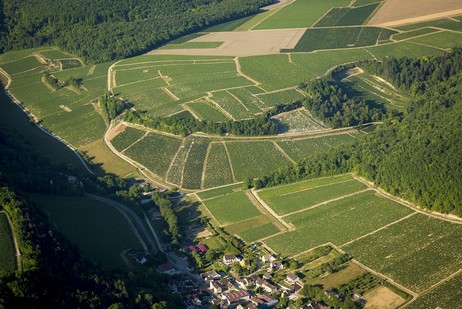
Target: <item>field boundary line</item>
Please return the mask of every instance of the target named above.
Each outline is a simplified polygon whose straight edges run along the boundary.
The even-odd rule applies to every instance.
[[[407,43],[414,44],[414,45],[418,45],[422,46],[436,49],[446,52],[449,50],[447,49],[438,47],[422,43],[415,42],[411,41],[407,41]]]
[[[378,229],[371,232],[363,235],[355,239],[349,241],[338,246],[340,248],[348,245],[362,239],[366,237],[374,234],[389,227],[407,219],[417,214],[417,212],[414,212],[401,218],[397,220],[383,226]]]
[[[184,178],[184,172],[187,160],[188,160],[190,152],[194,144],[194,137],[190,145],[188,150],[187,151],[185,159],[183,163],[183,165],[181,171],[180,183],[180,187],[182,187]]]
[[[234,60],[234,61],[236,68],[237,73],[251,82],[254,83],[254,86],[258,86],[262,84],[262,83],[252,78],[244,73],[243,72],[241,68],[241,65],[239,61],[239,57],[235,57]]]
[[[169,96],[176,101],[177,101],[181,100],[167,88],[165,87],[160,88]]]
[[[158,79],[162,79],[163,80],[160,76],[156,77],[140,80],[127,83],[118,85],[113,87],[114,88],[119,87],[123,87],[135,84],[138,84],[144,82]],[[136,93],[145,92],[150,91],[148,90],[144,90],[142,91]],[[116,71],[113,72],[117,72],[117,69]],[[157,87],[160,88],[162,87]]]
[[[233,181],[236,182],[237,182],[236,177],[235,179],[234,169],[232,163],[232,159],[231,161],[230,155],[225,142],[223,140],[222,143],[224,146],[225,151],[227,156],[228,162],[231,172]]]
[[[207,164],[209,155],[211,150],[212,144],[213,143],[209,143],[207,149],[202,170],[201,181],[201,189],[204,189],[205,183],[205,177]]]
[[[253,187],[249,192],[262,207],[278,221],[284,226],[286,227],[288,231],[296,230],[295,229],[295,227],[291,224],[290,224],[283,220],[281,216],[277,215],[277,213],[268,206],[258,195],[254,189]]]
[[[328,186],[333,185],[339,184],[352,181],[357,181],[356,179],[352,178],[351,179],[343,180],[331,183],[326,184],[322,184],[320,185],[307,188],[291,192],[285,193],[279,196],[285,196],[298,193],[307,191],[324,187]]]
[[[166,173],[166,180],[167,182],[169,178],[169,174],[182,148],[184,148],[186,140],[186,139],[187,138],[183,139],[172,160],[170,163]]]
[[[168,79],[169,77],[162,74],[160,70],[161,69],[158,69],[158,73],[161,79],[163,79],[165,83],[169,86],[171,85]]]
[[[319,203],[309,207],[292,212],[282,215],[279,217],[283,218],[307,211],[336,201],[345,199],[368,191],[374,191],[374,190],[368,187],[368,188],[361,190],[355,192],[350,194],[345,195],[329,200]]]
[[[235,100],[236,100],[249,112],[253,114],[243,102],[228,90],[225,90],[225,92],[232,96]]]
[[[9,90],[8,89],[12,81],[12,79],[10,75],[2,68],[0,66],[0,74],[4,75],[5,76],[7,80],[7,84],[4,86],[5,90]]]
[[[252,193],[248,189],[245,193],[246,196],[251,202],[258,211],[269,220],[270,223],[274,225],[281,231],[276,234],[288,232],[287,231],[287,226],[283,224],[276,218],[270,214],[269,217],[267,211],[265,207],[260,203]],[[269,236],[273,237],[275,234]]]
[[[150,132],[145,132],[145,134],[131,144],[127,147],[121,151],[119,152],[123,153],[137,143],[144,139],[149,133]]]
[[[89,76],[93,75],[96,68],[96,65],[92,65],[86,75]]]
[[[107,90],[112,93],[112,88],[115,88],[116,86],[116,82],[115,77],[116,79],[114,67],[120,62],[123,60],[120,60],[115,62],[109,66],[107,74]]]
[[[427,27],[429,28],[433,28],[438,31],[427,33],[422,34],[399,40],[400,39],[396,40],[395,38],[391,38],[396,35],[403,34],[401,33],[397,33],[391,36],[390,39],[395,42],[403,42],[418,38],[427,36],[444,32],[447,32],[442,28]],[[455,31],[456,32],[460,33],[461,32]],[[424,29],[426,28],[422,28],[420,29]],[[418,30],[417,28],[416,30]]]
[[[214,198],[212,198],[203,200],[195,193],[193,193],[201,204],[203,205],[205,209],[206,215],[212,219],[213,222],[214,220],[215,225],[219,227],[223,227],[223,226],[216,218],[211,212],[208,208],[204,202],[204,201],[209,200]]]
[[[12,238],[15,249],[16,257],[15,259],[17,268],[19,272],[22,272],[22,258],[20,249],[18,243],[16,235],[14,230],[12,221],[9,214],[6,210],[2,210],[4,211],[0,211],[0,213],[4,213],[6,217],[10,228],[11,234],[11,238]]]
[[[362,182],[377,193],[379,195],[390,200],[398,203],[414,211],[427,216],[444,221],[456,224],[462,224],[462,218],[459,218],[452,215],[447,215],[440,213],[434,212],[430,212],[422,209],[410,202],[395,196],[376,186],[371,182],[367,180],[362,177],[352,174],[355,179]]]
[[[415,301],[419,297],[424,295],[433,290],[439,286],[445,283],[454,277],[462,273],[462,269],[459,269],[459,270],[455,272],[447,277],[434,284],[427,289],[420,293],[419,294],[416,298],[414,298],[410,301],[403,305],[402,308],[404,308],[408,307],[408,305]]]
[[[204,99],[214,106],[223,114],[233,121],[236,121],[236,119],[227,111],[216,102],[210,98],[213,96],[211,92],[208,92],[208,94],[209,96]]]
[[[186,111],[190,112],[193,116],[194,117],[199,120],[203,120],[203,118],[198,115],[188,104],[189,103],[184,103],[180,104],[180,106],[181,107]],[[194,102],[191,103],[194,104]]]
[[[291,162],[291,163],[295,165],[297,162],[290,157],[275,141],[272,141],[273,146],[274,146],[279,153],[285,158]]]

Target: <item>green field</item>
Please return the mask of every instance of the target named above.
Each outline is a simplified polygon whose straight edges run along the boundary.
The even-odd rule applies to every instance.
[[[412,57],[417,58],[425,56],[431,56],[441,54],[441,50],[431,47],[413,44],[406,41],[397,43],[387,44],[365,48],[380,61],[389,57]]]
[[[53,49],[55,50],[40,51],[39,53],[45,57],[46,58],[53,60],[60,59],[75,58],[76,56],[65,53],[57,49]]]
[[[398,29],[406,31],[413,30],[425,27],[434,27],[443,28],[456,31],[461,31],[462,29],[462,25],[460,21],[462,21],[462,16],[455,17],[456,20],[455,20],[447,18],[419,23],[401,26],[397,27]]]
[[[359,191],[367,189],[366,185],[354,179],[350,179],[342,182],[322,185],[305,189],[293,191],[287,191],[286,193],[268,198],[263,198],[266,203],[270,207],[279,215],[286,215],[290,213],[309,208],[320,203],[324,203],[329,200],[340,198],[346,195],[350,195],[358,192]]]
[[[125,129],[111,140],[111,144],[119,151],[122,151],[127,148],[138,140],[146,134],[146,132],[141,130],[136,129],[131,127],[126,127]]]
[[[254,26],[253,30],[262,29],[298,28],[310,27],[312,25],[332,7],[343,7],[348,5],[350,1],[342,0],[296,0],[296,1],[280,9],[255,27]]]
[[[154,173],[162,178],[166,176],[167,171],[174,156],[181,144],[181,140],[180,139],[159,134],[149,133],[147,136],[126,150],[124,154],[143,165]]]
[[[216,108],[210,102],[206,100],[198,100],[200,101],[189,103],[187,104],[201,120],[205,120],[212,121],[221,122],[229,120],[225,115]]]
[[[409,304],[406,308],[412,309],[429,308],[458,308],[460,305],[460,301],[462,298],[462,274],[459,274],[453,278],[452,278],[430,291],[423,294],[419,295],[417,299]]]
[[[227,111],[231,115],[234,120],[238,120],[251,118],[254,116],[252,112],[234,96],[227,91],[220,91],[218,92],[214,92],[212,98],[209,98],[212,100],[223,109]]]
[[[284,151],[291,158],[296,161],[300,161],[304,159],[310,155],[327,151],[328,149],[340,144],[351,142],[355,138],[348,134],[341,134],[339,135],[334,135],[322,137],[301,139],[287,140],[277,141],[277,143]]]
[[[141,245],[127,221],[116,209],[104,203],[99,202],[87,197],[70,197],[39,195],[36,195],[32,198],[42,205],[44,209],[49,216],[51,221],[59,230],[63,235],[78,246],[84,256],[107,267],[116,267],[125,266],[120,256],[121,252],[128,249],[140,249]]]
[[[177,44],[169,44],[165,45],[158,49],[173,49],[171,50],[180,49],[201,49],[216,48],[220,46],[223,42],[185,42],[187,43]]]
[[[218,188],[206,190],[196,193],[199,198],[203,200],[209,199],[228,194],[233,192],[242,191],[242,184],[235,184],[231,185]]]
[[[271,107],[282,104],[289,104],[297,101],[301,101],[304,97],[304,95],[294,89],[290,89],[286,90],[280,91],[275,92],[259,94],[255,95],[259,100],[263,102],[266,106]]]
[[[248,220],[229,225],[225,228],[228,233],[237,235],[246,242],[249,243],[253,242],[262,238],[264,238],[280,232],[278,228],[271,223],[267,216],[261,215],[261,216],[248,219]]]
[[[185,161],[187,160],[194,138],[193,136],[188,136],[183,140],[181,145],[173,160],[167,173],[166,180],[171,183],[178,184],[176,185],[181,185],[183,177],[185,165]]]
[[[445,32],[440,32],[431,34],[421,37],[415,38],[408,41],[410,42],[433,46],[433,47],[446,49],[450,48],[459,47],[461,46],[462,38],[462,33],[443,31]]]
[[[431,28],[419,28],[419,29],[407,31],[405,32],[394,34],[391,38],[393,39],[391,40],[396,40],[398,41],[407,39],[412,38],[418,36],[426,35],[431,33],[438,32],[439,30]]]
[[[184,168],[183,179],[181,186],[188,189],[200,189],[202,184],[202,176],[203,168],[208,146],[209,146],[210,140],[209,138],[200,137],[194,136],[192,144],[186,160],[184,164]]]
[[[346,198],[342,199],[284,218],[284,219],[295,226],[296,230],[279,235],[265,240],[265,243],[275,251],[286,256],[294,255],[305,251],[311,248],[330,242],[336,245],[340,245],[356,238],[362,236],[412,213],[409,209],[399,204],[377,195],[372,191],[368,191]]]
[[[242,88],[231,89],[227,92],[231,94],[236,98],[249,110],[255,114],[259,113],[264,109],[268,107],[260,100],[255,95],[264,92],[260,88],[254,87],[246,87]]]
[[[233,171],[235,176],[238,181],[251,177],[257,177],[275,170],[280,167],[286,166],[288,162],[278,150],[274,146],[271,142],[227,142],[226,145],[228,151],[231,159]]]
[[[293,50],[288,50],[286,51],[303,52],[309,52],[317,50],[322,50],[344,48],[349,48],[367,46],[376,45],[380,38],[389,39],[387,38],[396,32],[389,30],[376,27],[347,27],[345,28],[324,28],[308,29],[297,44]],[[382,32],[388,33],[385,36]]]
[[[223,185],[228,184],[233,182],[232,172],[229,163],[228,157],[225,148],[224,144],[220,143],[214,143],[210,146],[211,148],[207,160],[206,165],[204,181],[204,187],[209,188]]]
[[[367,5],[358,7],[346,8],[333,8],[317,23],[316,23],[315,27],[322,27],[343,26],[347,26],[360,25],[364,23],[375,10],[378,7],[379,3],[374,3]]]
[[[282,54],[276,55],[255,56],[239,58],[242,70],[245,74],[262,83],[261,87],[268,91],[278,90],[279,89],[298,85],[302,82],[310,80],[316,76],[316,75],[307,68],[302,67],[289,62],[288,55]]]
[[[415,215],[388,228],[354,242],[342,248],[364,264],[380,272],[416,292],[421,292],[460,269],[462,265],[462,226],[433,218],[420,214]]]
[[[8,74],[12,76],[14,75],[22,72],[31,70],[37,67],[41,67],[42,65],[34,56],[30,55],[20,59],[14,61],[1,64],[1,68],[5,70]]]
[[[4,271],[5,272],[14,272],[16,269],[16,254],[13,241],[12,234],[8,220],[5,213],[0,212],[0,268],[0,272]]]
[[[228,194],[211,199],[205,201],[204,204],[218,222],[222,225],[226,225],[230,224],[255,217],[261,215],[261,214],[255,207],[248,198],[244,192],[234,192]]]

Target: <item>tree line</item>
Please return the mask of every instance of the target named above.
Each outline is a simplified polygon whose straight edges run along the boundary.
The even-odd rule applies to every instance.
[[[301,179],[353,172],[365,177],[390,193],[408,200],[424,208],[444,213],[449,213],[462,216],[462,206],[459,202],[462,198],[462,157],[460,151],[462,144],[462,76],[462,49],[455,49],[451,52],[432,57],[424,57],[419,59],[403,58],[391,58],[383,62],[371,62],[364,68],[373,74],[378,74],[412,95],[413,102],[402,118],[386,118],[383,124],[366,136],[350,144],[338,146],[322,154],[311,155],[298,164],[280,169],[263,177],[247,180],[245,184],[258,188],[293,182]],[[423,85],[420,91],[413,91],[416,85]]]
[[[44,0],[26,0],[22,1],[8,0],[2,0],[0,7],[0,52],[36,47],[46,45],[56,45],[83,58],[87,62],[95,63],[104,62],[125,58],[143,53],[173,39],[209,26],[257,13],[261,6],[269,4],[274,0],[192,0],[188,1],[178,0],[139,0],[135,1],[113,0],[64,0],[60,1]]]

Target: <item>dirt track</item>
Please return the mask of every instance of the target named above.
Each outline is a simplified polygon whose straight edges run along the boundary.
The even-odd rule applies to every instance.
[[[401,25],[436,19],[462,14],[462,0],[385,0],[384,4],[370,20],[367,25],[374,25],[386,27]]]
[[[234,32],[217,32],[208,34],[190,41],[193,42],[225,42],[217,48],[201,49],[182,49],[170,50],[166,49],[154,50],[147,54],[193,55],[211,55],[234,56],[246,56],[272,54],[277,54],[280,50],[285,48],[289,49],[294,48],[306,30],[304,27],[298,29],[259,30],[252,31]]]

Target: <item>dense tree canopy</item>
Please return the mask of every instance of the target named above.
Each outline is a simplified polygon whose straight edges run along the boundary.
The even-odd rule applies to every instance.
[[[78,55],[91,62],[103,62],[124,58],[145,52],[171,39],[214,24],[256,13],[262,5],[269,4],[272,0],[133,0],[64,0],[60,1],[46,0],[1,0],[0,5],[0,52],[9,50],[34,47],[53,44]]]

